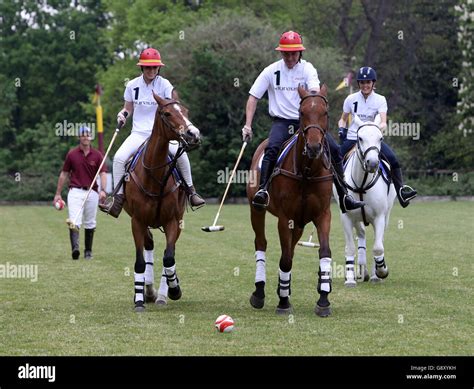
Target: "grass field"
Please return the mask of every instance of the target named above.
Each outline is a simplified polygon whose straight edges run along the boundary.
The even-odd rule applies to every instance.
[[[267,217],[268,250],[266,304],[263,310],[253,310],[248,301],[253,288],[255,267],[252,231],[250,227],[248,206],[224,205],[219,222],[226,226],[225,232],[203,233],[199,227],[212,223],[217,207],[208,206],[185,216],[185,227],[176,250],[177,269],[184,296],[161,310],[150,304],[144,314],[133,313],[133,279],[134,249],[128,216],[124,212],[118,220],[99,214],[94,249],[94,260],[86,261],[82,258],[78,261],[71,260],[65,212],[58,212],[52,207],[0,207],[0,264],[38,264],[38,279],[0,278],[0,355],[473,355],[473,304],[474,202],[444,202],[440,203],[417,203],[404,210],[397,205],[392,212],[390,226],[385,239],[386,260],[390,270],[390,277],[380,285],[360,284],[354,290],[343,287],[344,244],[341,224],[334,204],[331,237],[333,260],[336,264],[331,299],[333,315],[323,320],[312,312],[316,301],[317,250],[300,247],[296,249],[292,278],[292,301],[295,311],[293,316],[282,317],[275,315],[279,249],[275,218]],[[216,333],[213,324],[217,316],[224,313],[233,316],[237,330],[228,334]],[[164,246],[162,233],[155,231],[155,259],[159,270]],[[368,248],[372,243],[372,230],[368,234]],[[308,225],[303,238],[308,238],[311,229]]]

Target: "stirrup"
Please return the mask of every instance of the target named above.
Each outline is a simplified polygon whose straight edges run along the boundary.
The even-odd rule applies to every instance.
[[[188,200],[191,207],[193,211],[198,209],[202,207],[206,204],[205,200],[199,195],[196,192],[189,195],[188,196]],[[196,204],[193,204],[192,199],[194,196],[198,196],[196,197],[201,200],[201,202]]]
[[[98,205],[100,210],[108,214],[113,206],[115,201],[114,197],[109,195],[103,203],[99,203],[99,205]]]
[[[400,188],[399,193],[400,197],[406,202],[408,202],[413,199],[417,196],[417,191],[413,189],[413,188],[408,185],[404,185]],[[406,198],[403,196],[402,192],[405,188],[406,189],[414,193],[413,195],[409,196]]]
[[[357,208],[362,208],[365,204],[365,202],[354,199],[351,195],[345,194],[344,195],[342,201],[342,206],[346,212],[352,210],[359,209]],[[346,199],[349,199],[352,198],[353,208],[348,208],[346,205]]]
[[[267,190],[265,189],[259,189],[256,193],[252,201],[252,205],[257,209],[260,210],[264,210],[268,207],[270,200],[270,196]],[[260,195],[266,196],[266,202],[262,204],[255,201],[255,197],[256,198]]]

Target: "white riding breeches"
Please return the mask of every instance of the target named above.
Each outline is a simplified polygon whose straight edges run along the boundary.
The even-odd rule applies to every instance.
[[[85,229],[94,229],[96,226],[96,217],[99,198],[98,193],[93,190],[90,193],[80,213],[77,214],[87,194],[88,190],[76,188],[71,188],[68,193],[67,199],[68,211],[70,220],[77,216],[75,223],[79,228],[83,224]]]
[[[114,189],[125,173],[125,165],[132,155],[137,151],[140,146],[148,137],[147,135],[132,132],[123,143],[117,151],[114,157],[113,164],[113,173]],[[186,151],[177,159],[177,166],[187,186],[193,186],[190,163]],[[169,151],[172,156],[174,156],[178,150],[179,144],[176,140],[169,143]],[[123,194],[123,186],[116,192],[119,194]]]

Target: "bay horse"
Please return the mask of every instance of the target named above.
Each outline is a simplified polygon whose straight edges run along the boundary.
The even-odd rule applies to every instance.
[[[346,267],[345,286],[350,287],[356,286],[357,281],[369,281],[369,276],[367,268],[365,226],[372,224],[374,231],[374,244],[372,252],[374,259],[370,281],[377,282],[387,277],[389,272],[384,257],[384,232],[389,222],[390,213],[396,195],[394,185],[381,180],[380,155],[383,136],[379,126],[381,118],[377,115],[375,122],[362,122],[356,114],[354,120],[358,127],[357,142],[352,154],[348,154],[347,164],[344,169],[346,182],[350,193],[356,198],[358,197],[365,202],[365,206],[360,209],[349,211],[341,216],[346,241],[345,250]],[[355,272],[355,260],[356,252],[353,235],[354,227],[357,233],[358,261],[358,268]]]
[[[124,208],[131,218],[131,225],[136,251],[136,257],[134,269],[135,291],[134,297],[135,311],[140,312],[144,311],[145,307],[144,303],[154,301],[159,305],[166,304],[166,295],[173,300],[178,300],[182,294],[176,273],[175,258],[175,245],[181,233],[182,223],[186,200],[186,196],[184,191],[172,174],[172,170],[181,151],[179,150],[173,161],[168,160],[169,142],[174,140],[190,147],[200,143],[200,132],[187,118],[187,109],[176,100],[162,99],[153,92],[154,98],[158,105],[155,117],[153,129],[147,144],[138,158],[134,168],[127,176],[124,183],[125,200]],[[163,258],[163,269],[160,288],[158,295],[154,288],[153,255],[154,243],[150,228],[163,228],[166,238],[166,246]]]
[[[278,227],[281,249],[281,255],[279,265],[279,285],[277,291],[279,302],[276,310],[276,314],[288,314],[293,312],[289,298],[291,294],[291,270],[295,246],[300,238],[307,223],[313,222],[316,226],[320,245],[319,252],[320,263],[317,290],[320,296],[315,308],[315,313],[322,317],[330,316],[331,311],[328,296],[331,291],[331,251],[329,245],[329,238],[331,215],[330,208],[332,181],[332,175],[328,161],[329,150],[325,145],[325,135],[329,127],[327,88],[324,84],[318,94],[310,94],[301,86],[297,87],[300,98],[300,127],[296,134],[297,138],[296,143],[287,154],[282,163],[274,172],[269,189],[270,200],[267,210],[278,218]],[[265,211],[255,210],[252,205],[252,200],[258,188],[254,183],[248,182],[247,193],[251,211],[251,223],[255,234],[256,268],[255,289],[250,298],[250,304],[255,308],[260,309],[264,307],[266,275],[265,267],[267,242],[265,235]],[[252,159],[251,172],[259,175],[258,164],[268,141],[264,140],[258,147]]]

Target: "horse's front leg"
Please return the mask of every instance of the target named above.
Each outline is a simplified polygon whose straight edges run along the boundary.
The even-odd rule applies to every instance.
[[[255,235],[255,254],[256,262],[255,285],[255,291],[251,294],[250,301],[251,306],[257,309],[260,309],[264,307],[265,296],[266,270],[266,255],[267,241],[265,235],[265,218],[266,212],[256,211],[251,205],[251,222]]]
[[[146,267],[145,268],[145,302],[155,302],[157,298],[157,292],[154,286],[154,244],[153,237],[151,232],[147,227],[146,233],[144,239],[144,258]]]
[[[372,275],[370,279],[371,282],[377,282],[387,277],[389,272],[384,257],[384,248],[383,241],[385,229],[385,219],[383,215],[376,217],[373,223],[374,231],[374,245],[373,249],[374,263],[372,271]]]
[[[168,287],[168,291],[167,296],[172,300],[180,300],[182,293],[179,284],[179,280],[177,276],[176,270],[175,259],[175,244],[177,239],[179,235],[179,225],[178,221],[173,219],[173,220],[166,224],[164,227],[166,239],[166,247],[163,258],[163,263],[164,273]]]
[[[136,259],[134,269],[134,277],[135,293],[134,298],[135,308],[135,312],[143,312],[145,309],[144,303],[145,299],[144,295],[145,275],[145,270],[146,266],[144,256],[144,244],[145,236],[147,232],[147,227],[138,220],[136,218],[132,218],[131,221],[132,227],[132,231],[134,239],[136,250]]]
[[[281,216],[278,221],[278,226],[281,248],[281,256],[279,264],[279,281],[277,291],[279,298],[279,303],[276,309],[276,314],[288,314],[292,313],[292,307],[289,300],[291,293],[291,272],[294,249],[293,240],[293,231],[295,227],[295,222]]]
[[[328,296],[332,289],[331,270],[331,252],[329,244],[329,238],[331,218],[331,214],[329,205],[321,215],[319,215],[315,221],[317,228],[318,236],[320,244],[319,255],[320,263],[318,275],[319,275],[317,287],[317,291],[321,295],[315,306],[315,313],[321,317],[328,317],[331,313],[330,303],[328,299]]]

